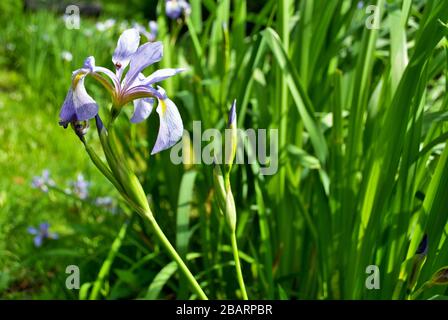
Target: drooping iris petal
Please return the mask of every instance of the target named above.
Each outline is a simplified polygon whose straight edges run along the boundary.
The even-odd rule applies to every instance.
[[[148,42],[139,47],[136,53],[132,57],[130,63],[129,69],[124,80],[125,88],[128,88],[134,81],[137,77],[145,68],[154,63],[160,61],[163,55],[163,46],[161,42]]]
[[[41,246],[43,241],[43,237],[40,235],[38,235],[34,237],[34,244],[36,247],[40,247]]]
[[[113,55],[112,60],[117,69],[123,69],[130,63],[131,57],[137,50],[139,45],[140,39],[139,31],[133,27],[132,29],[128,29],[123,32],[120,37]]]
[[[160,123],[159,131],[155,145],[152,150],[151,154],[154,154],[169,148],[173,146],[182,137],[183,131],[183,125],[181,117],[177,108],[173,101],[166,97],[165,91],[160,86],[158,90],[162,98],[158,98],[158,106],[156,110],[159,115]]]
[[[60,113],[60,125],[66,127],[70,122],[77,121],[83,121],[88,120],[95,117],[98,112],[98,106],[96,102],[88,94],[84,86],[84,78],[80,79],[75,89],[70,88],[68,93],[65,99],[62,107]]]
[[[73,92],[72,88],[70,88],[63,103],[59,116],[60,120],[59,124],[66,128],[69,123],[76,120],[76,113],[74,104],[73,99]]]
[[[77,87],[73,91],[73,102],[75,110],[76,117],[75,121],[83,121],[91,119],[95,117],[98,112],[98,106],[94,99],[87,94],[84,84],[84,77],[78,83]]]
[[[38,234],[38,230],[37,229],[33,227],[29,227],[27,230],[28,233],[32,235],[36,235]]]
[[[140,98],[142,99],[138,99],[134,100],[134,112],[130,120],[133,123],[138,123],[143,121],[148,118],[152,111],[154,102],[154,99],[150,98]]]
[[[177,74],[186,70],[187,69],[181,68],[174,69],[170,68],[166,68],[168,69],[160,69],[156,71],[146,78],[143,82],[143,84],[148,85],[150,85],[164,80]]]

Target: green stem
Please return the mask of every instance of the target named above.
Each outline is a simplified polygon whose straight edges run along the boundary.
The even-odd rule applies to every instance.
[[[128,166],[126,158],[122,154],[122,150],[119,146],[119,141],[115,134],[112,119],[107,130],[102,127],[98,128],[98,132],[103,149],[107,161],[111,170],[111,175],[118,183],[117,189],[128,202],[130,206],[136,210],[141,216],[145,216],[149,221],[154,230],[156,235],[168,251],[170,255],[177,263],[181,271],[191,285],[198,297],[204,300],[209,300],[184,262],[163,232],[154,217],[149,207],[144,190],[136,176]],[[107,177],[108,170],[101,170],[104,175]],[[102,164],[94,161],[95,165],[101,167]]]
[[[147,217],[153,228],[155,233],[172,258],[176,261],[181,271],[189,282],[192,288],[197,295],[203,300],[208,300],[208,298],[182,259],[177,252],[168,239],[165,235],[155,219],[152,212],[148,212],[144,215]]]
[[[106,259],[104,262],[94,283],[92,291],[89,298],[90,300],[94,300],[98,299],[99,294],[101,290],[104,280],[109,273],[113,262],[119,250],[126,235],[129,223],[129,221],[125,221],[113,243]]]
[[[238,281],[243,297],[244,300],[248,300],[248,296],[246,290],[242,272],[239,256],[238,249],[237,245],[236,232],[233,231],[231,234],[231,241],[233,254],[235,262],[235,266],[237,274]]]
[[[408,300],[414,300],[418,298],[425,290],[431,288],[432,286],[432,284],[428,282],[426,282],[417,290],[413,294],[408,297]]]

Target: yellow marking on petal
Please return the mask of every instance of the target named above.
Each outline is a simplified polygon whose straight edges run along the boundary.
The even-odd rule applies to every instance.
[[[165,101],[163,100],[159,100],[161,105],[161,110],[163,115],[165,114],[167,106],[166,105]]]
[[[73,89],[75,89],[78,83],[85,74],[86,73],[81,72],[79,73],[74,77],[72,81],[72,85]]]

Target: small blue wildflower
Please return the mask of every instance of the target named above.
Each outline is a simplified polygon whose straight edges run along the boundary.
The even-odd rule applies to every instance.
[[[179,112],[173,101],[168,98],[164,90],[160,87],[155,88],[154,84],[173,76],[185,70],[181,68],[175,69],[170,68],[157,70],[147,77],[142,74],[143,70],[152,64],[160,61],[163,55],[163,46],[161,42],[147,42],[139,47],[140,39],[139,31],[135,28],[124,30],[119,39],[111,61],[115,64],[115,73],[107,68],[96,66],[94,57],[90,56],[86,59],[82,68],[74,71],[72,75],[72,84],[66,96],[60,112],[60,124],[65,128],[70,124],[76,124],[94,118],[98,113],[98,106],[96,102],[87,92],[84,85],[84,78],[89,75],[102,84],[111,94],[114,108],[118,110],[129,102],[134,102],[134,113],[130,120],[134,123],[143,122],[151,113],[156,98],[158,105],[156,110],[160,119],[160,127],[156,143],[151,154],[167,149],[172,146],[182,137],[183,125]],[[128,67],[125,76],[123,71]]]
[[[58,235],[57,233],[49,232],[49,229],[50,225],[48,222],[44,222],[40,224],[38,228],[33,227],[29,227],[27,230],[28,233],[35,236],[33,242],[34,240],[34,244],[36,247],[40,247],[45,239],[58,239]]]
[[[152,20],[148,22],[150,33],[153,37],[153,40],[149,40],[151,41],[155,41],[156,38],[158,33],[158,25],[156,21]]]
[[[171,19],[177,19],[183,14],[186,16],[190,15],[191,11],[191,8],[189,3],[185,0],[167,0],[166,3],[165,9],[166,11],[166,15]]]
[[[44,192],[48,192],[49,188],[50,187],[55,186],[55,182],[50,178],[50,173],[48,169],[43,170],[43,171],[41,176],[33,176],[31,186],[34,188],[39,189]]]
[[[158,32],[158,26],[156,21],[149,21],[148,25],[149,29],[149,31],[143,26],[138,23],[134,23],[133,27],[137,29],[141,35],[143,35],[149,42],[153,42],[156,40]]]
[[[71,52],[67,51],[62,51],[61,54],[62,61],[63,60],[67,62],[71,62],[73,60],[73,56]]]
[[[78,174],[77,179],[71,183],[73,193],[81,199],[86,199],[88,196],[88,190],[90,186],[90,182],[87,181],[82,174]]]
[[[358,1],[357,6],[358,9],[362,9],[364,6],[364,1]]]
[[[113,198],[109,197],[99,197],[95,199],[95,205],[99,207],[102,207],[108,210],[112,213],[115,214],[116,212],[116,207]]]
[[[95,26],[98,32],[104,32],[114,27],[116,23],[116,20],[114,19],[108,19],[103,22],[97,22]]]

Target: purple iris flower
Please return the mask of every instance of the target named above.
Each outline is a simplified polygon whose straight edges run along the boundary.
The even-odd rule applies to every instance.
[[[183,14],[186,16],[190,15],[191,11],[191,8],[189,3],[185,0],[167,0],[166,3],[165,9],[166,11],[166,15],[171,19],[177,19]]]
[[[98,106],[94,99],[87,93],[84,84],[85,77],[89,75],[99,82],[108,90],[112,97],[114,109],[119,111],[125,105],[132,101],[134,105],[134,112],[131,118],[131,122],[136,123],[142,122],[151,114],[155,100],[159,102],[156,110],[160,119],[160,127],[156,143],[153,149],[152,154],[162,151],[172,146],[182,137],[183,125],[179,112],[173,101],[168,98],[164,90],[160,86],[154,87],[156,83],[173,76],[185,70],[181,68],[174,69],[170,68],[157,70],[147,77],[142,74],[143,69],[161,60],[163,55],[163,46],[161,42],[147,42],[140,46],[140,33],[135,27],[124,31],[120,37],[112,57],[115,68],[115,72],[103,67],[96,66],[94,57],[90,56],[85,61],[83,67],[73,72],[72,77],[72,83],[61,109],[60,114],[60,124],[66,128],[69,123],[77,123],[94,118],[98,113]]]
[[[50,173],[48,169],[43,170],[43,171],[41,176],[37,176],[33,177],[32,182],[31,184],[33,188],[39,189],[44,192],[48,192],[49,187],[55,186],[55,182],[50,178]]]
[[[33,227],[29,227],[27,230],[29,234],[34,235],[34,244],[36,247],[40,247],[45,239],[58,239],[58,234],[56,233],[49,232],[49,229],[50,225],[48,222],[44,222],[40,224],[38,228]]]
[[[73,189],[73,193],[79,197],[81,199],[86,199],[88,196],[88,190],[90,186],[90,182],[87,181],[82,174],[79,174],[76,180],[71,183]]]

